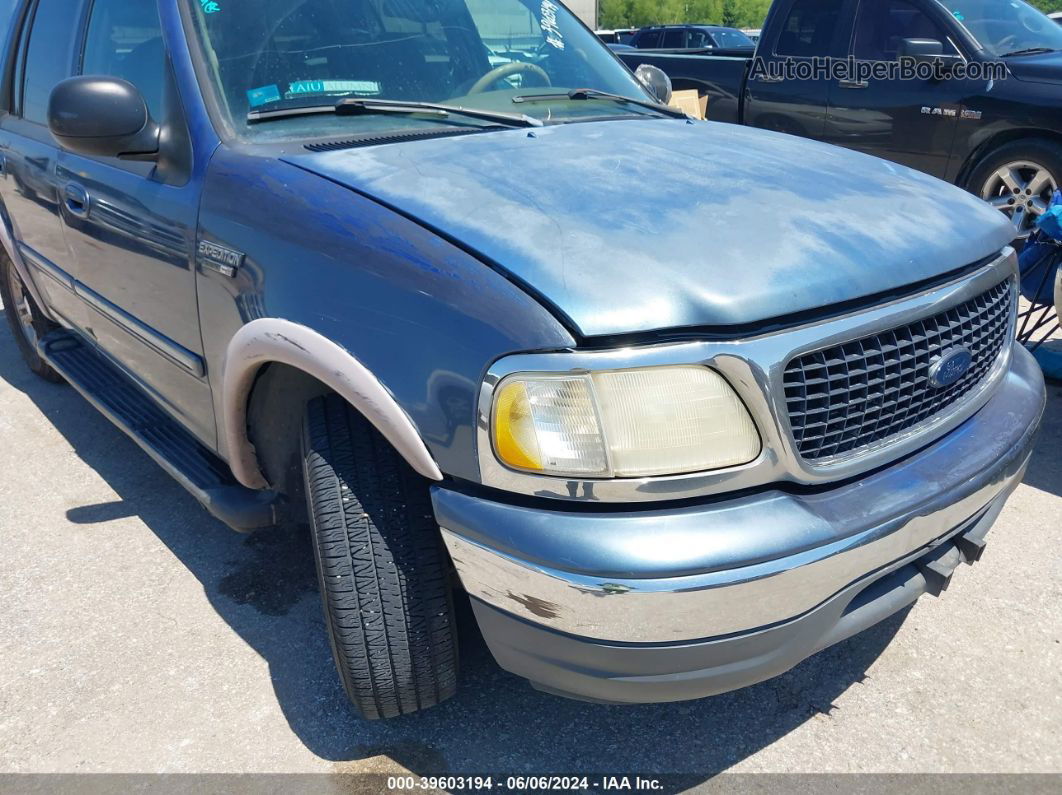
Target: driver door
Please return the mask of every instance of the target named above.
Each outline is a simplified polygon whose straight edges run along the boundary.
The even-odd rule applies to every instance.
[[[925,80],[874,80],[862,81],[831,81],[824,137],[825,141],[874,155],[940,177],[945,177],[965,99],[971,90],[981,90],[966,79]],[[961,55],[959,48],[936,18],[936,10],[921,0],[859,0],[848,53],[858,61],[897,62],[903,39],[934,39],[942,42],[945,55]]]

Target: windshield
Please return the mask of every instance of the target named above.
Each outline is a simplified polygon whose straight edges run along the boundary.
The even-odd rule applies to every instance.
[[[591,117],[652,114],[629,104],[569,100],[564,93],[573,88],[588,88],[648,101],[652,98],[601,42],[555,0],[188,0],[210,80],[235,132],[244,137],[322,135],[322,127],[351,130],[435,125],[486,126],[491,122],[457,115],[429,118],[415,114],[336,116],[329,114],[278,119],[275,125],[247,125],[247,113],[302,106],[329,106],[345,98],[439,103],[477,109],[524,113],[552,122]],[[513,104],[515,96],[544,93],[558,98],[526,105]]]
[[[1062,28],[1038,10],[1021,0],[940,0],[942,4],[993,57],[1000,57],[1029,50],[1062,50]]]

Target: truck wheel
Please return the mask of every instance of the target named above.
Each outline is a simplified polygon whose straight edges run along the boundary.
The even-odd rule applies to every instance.
[[[43,317],[29,292],[25,287],[17,270],[6,253],[0,250],[0,298],[3,304],[4,312],[20,353],[29,368],[38,375],[46,380],[57,383],[62,382],[62,377],[41,358],[37,350],[38,339],[58,327]]]
[[[1020,237],[1025,237],[1034,229],[1037,218],[1045,212],[1056,189],[1062,185],[1062,146],[1052,141],[1041,139],[1027,139],[1012,142],[997,149],[980,162],[971,173],[967,188],[1007,215],[1012,221]]]
[[[414,472],[369,422],[337,395],[316,398],[308,405],[303,428],[303,463],[307,501],[323,606],[334,659],[346,693],[362,717],[371,719],[395,717],[435,705],[455,694],[457,678],[457,638],[449,578],[450,566],[434,516],[427,483]]]

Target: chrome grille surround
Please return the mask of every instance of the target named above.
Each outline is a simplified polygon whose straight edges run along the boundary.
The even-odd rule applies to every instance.
[[[1007,342],[1014,297],[1014,280],[1008,278],[981,294],[944,311],[889,330],[802,355],[790,361],[785,368],[783,383],[791,432],[798,452],[803,458],[821,465],[889,444],[890,440],[954,406],[977,387],[989,372]],[[955,383],[939,388],[930,384],[930,369],[949,349],[964,348],[973,356],[970,367]]]

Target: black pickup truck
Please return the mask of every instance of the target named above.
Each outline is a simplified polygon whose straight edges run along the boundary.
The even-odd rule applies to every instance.
[[[709,97],[709,118],[805,136],[873,154],[953,182],[988,200],[1012,218],[1020,234],[1027,232],[1062,181],[1062,27],[1021,0],[775,0],[753,58],[639,50],[617,54],[632,68],[648,63],[666,71],[676,89],[695,89]],[[936,67],[928,78],[840,79],[829,69],[818,68],[827,62],[898,63],[905,57]],[[995,64],[1000,78],[973,74]]]

